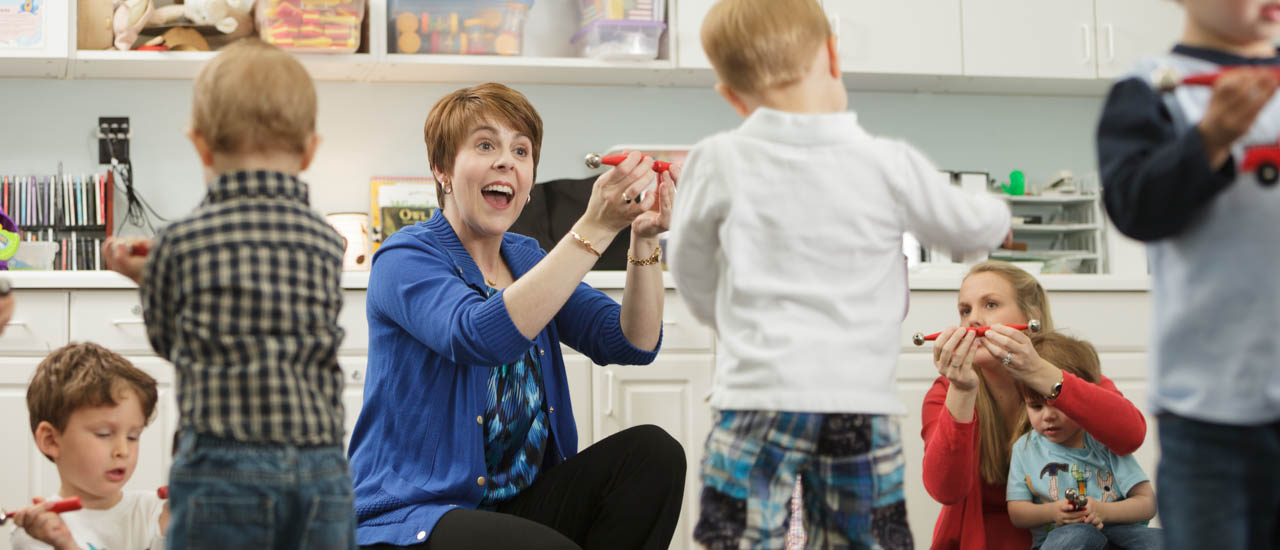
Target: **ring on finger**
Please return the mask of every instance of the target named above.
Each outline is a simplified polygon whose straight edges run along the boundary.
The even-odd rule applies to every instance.
[[[1012,353],[1008,351],[1002,361],[1002,364],[1007,367],[1007,366],[1011,365],[1012,361]]]
[[[631,198],[629,196],[625,191],[621,196],[622,199],[624,203],[629,203],[631,202]]]

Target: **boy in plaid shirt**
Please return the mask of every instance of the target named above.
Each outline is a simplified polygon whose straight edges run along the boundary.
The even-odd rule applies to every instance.
[[[136,242],[109,240],[103,247],[109,266],[139,283],[149,338],[156,352],[173,363],[177,371],[177,399],[181,416],[178,448],[170,475],[171,522],[167,538],[170,548],[355,548],[351,480],[343,448],[342,380],[336,353],[344,333],[337,323],[341,302],[342,239],[323,218],[309,210],[308,187],[296,177],[312,160],[319,139],[315,136],[316,96],[310,76],[294,57],[258,40],[242,40],[227,48],[204,67],[195,82],[190,137],[203,164],[209,192],[194,212],[160,231],[145,258],[129,254]]]

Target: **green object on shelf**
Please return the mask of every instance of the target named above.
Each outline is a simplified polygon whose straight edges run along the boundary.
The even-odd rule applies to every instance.
[[[15,255],[20,243],[20,237],[18,233],[0,229],[0,261],[5,261],[10,259]]]
[[[1015,170],[1010,173],[1010,184],[1000,186],[1002,190],[1010,195],[1017,196],[1024,195],[1025,189],[1025,176],[1021,170]]]

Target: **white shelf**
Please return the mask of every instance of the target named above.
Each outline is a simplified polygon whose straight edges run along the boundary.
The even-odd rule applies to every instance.
[[[1056,233],[1077,232],[1090,231],[1099,229],[1099,225],[1094,223],[1078,223],[1076,224],[1014,224],[1011,229],[1016,232],[1035,233]]]
[[[0,77],[49,78],[60,78],[65,77],[68,59],[64,56],[52,57],[9,51],[0,51]]]
[[[1012,203],[1023,204],[1074,204],[1089,203],[1098,199],[1097,195],[1078,195],[1026,196],[1013,196],[1004,194],[999,195],[1002,199]]]
[[[609,61],[576,57],[548,57],[388,54],[374,66],[369,80],[397,82],[474,82],[495,81],[512,83],[572,84],[632,86],[711,86],[715,82],[713,73],[708,70],[678,69],[670,60],[638,61]]]
[[[1098,253],[1094,252],[1074,250],[1037,250],[1021,251],[997,250],[990,253],[991,258],[1008,259],[1018,261],[1030,260],[1033,261],[1045,261],[1053,259],[1097,259],[1100,257]]]
[[[189,79],[194,78],[204,63],[213,58],[217,52],[172,52],[93,50],[79,50],[71,58],[67,74],[68,78],[105,79]],[[369,54],[298,54],[299,58],[315,79],[358,81],[366,79],[374,63],[374,57]]]

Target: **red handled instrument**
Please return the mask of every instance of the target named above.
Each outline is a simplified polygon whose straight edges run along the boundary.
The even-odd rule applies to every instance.
[[[82,509],[81,498],[77,496],[60,500],[51,506],[50,511],[59,514],[78,510]],[[0,513],[3,513],[3,517],[0,521],[1,525],[6,522],[17,513],[0,510]]]
[[[586,155],[585,162],[586,166],[593,169],[598,168],[602,165],[607,165],[616,166],[625,160],[626,155],[619,154],[602,156],[594,153]],[[655,160],[653,164],[653,171],[660,173],[669,170],[670,166],[669,162]]]
[[[1230,71],[1234,67],[1227,67],[1222,70],[1208,73],[1199,73],[1183,77],[1175,70],[1170,68],[1161,69],[1152,73],[1152,79],[1157,89],[1162,92],[1170,92],[1182,85],[1201,86],[1213,86],[1218,78]],[[1270,70],[1280,79],[1280,68]]]
[[[169,494],[168,487],[166,486],[162,486],[157,489],[157,494],[159,498],[163,500],[168,498]]]
[[[1016,330],[1025,330],[1029,329],[1033,332],[1038,333],[1041,329],[1041,324],[1039,320],[1032,320],[1025,324],[1009,324],[1008,326]],[[912,342],[917,346],[923,345],[925,341],[935,341],[941,333],[935,333],[928,335],[917,332],[912,337]],[[982,326],[980,327],[968,327],[964,330],[971,332],[975,332],[978,337],[984,336],[990,328],[989,326]]]
[[[129,254],[133,256],[146,256],[149,252],[149,248],[147,244],[142,242],[139,242],[134,244],[130,247]]]

